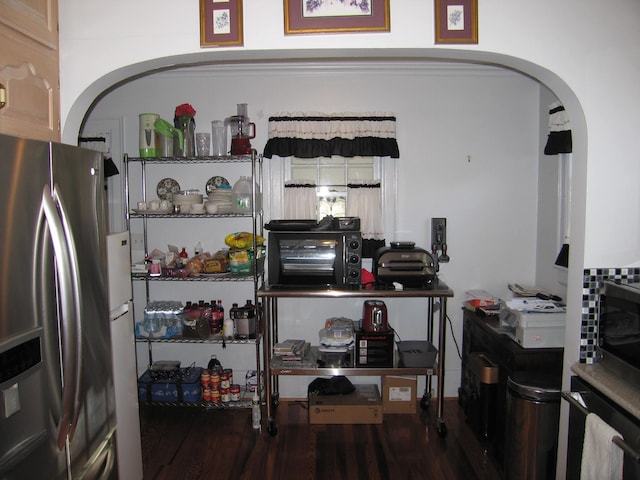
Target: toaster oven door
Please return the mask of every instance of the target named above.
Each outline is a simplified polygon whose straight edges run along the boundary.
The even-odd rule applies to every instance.
[[[339,253],[339,242],[332,240],[296,239],[281,239],[280,244],[280,269],[283,282],[290,284],[330,284],[335,282],[336,276],[336,263]]]

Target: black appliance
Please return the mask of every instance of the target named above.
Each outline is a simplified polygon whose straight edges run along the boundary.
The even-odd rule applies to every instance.
[[[640,379],[640,283],[622,284],[605,280],[599,304],[598,331],[598,360],[619,371],[626,377],[631,376],[638,380]]]
[[[342,287],[359,287],[361,282],[361,269],[362,239],[360,231],[270,231],[268,238],[268,281],[270,286],[285,287],[302,287],[319,286]]]
[[[376,251],[373,261],[373,273],[378,283],[389,284],[396,282],[408,287],[427,287],[436,277],[438,266],[437,257],[424,249],[416,247],[414,242],[391,242],[390,247],[382,247]]]
[[[569,428],[567,451],[567,464],[566,479],[571,480],[576,480],[580,479],[586,416],[590,413],[594,413],[618,432],[621,436],[612,440],[624,452],[623,469],[623,480],[640,479],[640,421],[618,405],[583,379],[573,376],[571,380],[571,393],[563,393],[563,398],[570,403]]]

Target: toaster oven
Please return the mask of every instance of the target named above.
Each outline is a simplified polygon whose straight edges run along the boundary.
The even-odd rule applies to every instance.
[[[360,231],[271,231],[268,236],[267,253],[268,270],[267,277],[270,286],[285,287],[307,287],[318,286],[355,288],[360,286],[361,278],[362,237]]]

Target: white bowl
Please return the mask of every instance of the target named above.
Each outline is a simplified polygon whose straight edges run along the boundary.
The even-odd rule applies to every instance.
[[[205,205],[205,206],[207,213],[212,214],[214,214],[218,212],[218,206],[216,203],[208,202]]]
[[[173,203],[177,205],[198,204],[202,204],[203,200],[203,194],[187,193],[173,193]]]

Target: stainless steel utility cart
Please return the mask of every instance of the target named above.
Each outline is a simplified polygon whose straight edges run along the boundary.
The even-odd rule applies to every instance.
[[[444,384],[447,299],[453,296],[453,291],[441,281],[435,280],[428,288],[398,290],[391,289],[315,289],[262,287],[256,295],[264,300],[264,327],[263,345],[265,380],[264,385],[266,409],[267,431],[272,435],[277,435],[277,427],[275,421],[275,413],[278,403],[278,377],[282,375],[315,375],[319,376],[346,375],[360,376],[411,375],[426,375],[427,385],[421,403],[422,408],[427,408],[430,402],[431,377],[436,374],[438,383],[437,428],[438,434],[443,438],[447,432],[444,417]],[[317,349],[312,349],[308,358],[300,362],[285,362],[273,357],[273,347],[278,341],[278,303],[281,299],[324,298],[328,299],[349,298],[372,298],[423,298],[427,300],[427,341],[433,344],[435,317],[438,312],[438,358],[432,366],[417,368],[398,367],[397,359],[393,367],[379,368],[344,367],[337,368],[329,367],[319,367],[312,356],[317,354]]]

